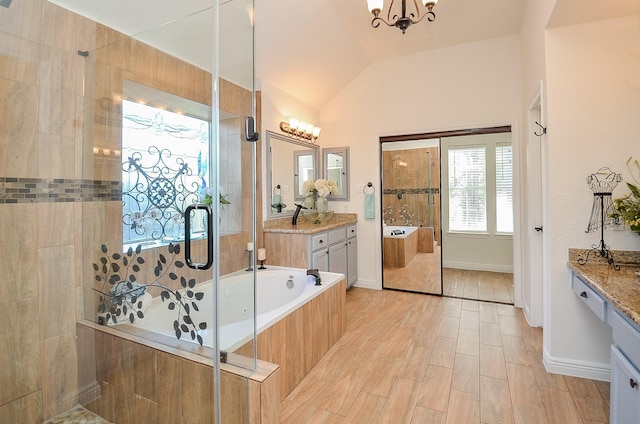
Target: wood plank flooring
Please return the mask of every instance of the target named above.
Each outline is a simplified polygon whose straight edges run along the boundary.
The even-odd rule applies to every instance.
[[[546,372],[541,362],[542,329],[528,327],[520,310],[513,306],[384,290],[380,291],[352,288],[347,293],[347,332],[281,404],[281,423],[289,424],[380,423],[406,424],[439,423],[449,424],[502,423],[596,424],[608,422],[609,383],[550,374]]]
[[[454,297],[514,304],[514,296],[513,273],[502,273],[486,271],[466,270],[447,268],[443,268],[443,294]]]
[[[444,295],[461,298],[513,304],[514,298],[513,274],[483,271],[444,268],[441,276],[440,263],[440,247],[436,245],[434,253],[419,253],[404,267],[393,267],[385,266],[383,270],[384,276],[384,288],[397,289],[422,293],[434,293],[438,294],[442,291]]]

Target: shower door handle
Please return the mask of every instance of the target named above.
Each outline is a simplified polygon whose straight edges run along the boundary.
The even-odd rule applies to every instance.
[[[195,204],[187,207],[184,213],[185,227],[185,261],[188,266],[193,269],[198,269],[205,270],[211,268],[213,261],[213,215],[211,206],[206,204]],[[191,212],[195,210],[202,210],[205,212],[207,225],[206,229],[207,241],[207,262],[203,264],[199,263],[194,263],[191,257]]]

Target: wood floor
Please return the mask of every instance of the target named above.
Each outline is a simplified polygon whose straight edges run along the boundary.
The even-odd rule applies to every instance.
[[[520,311],[513,306],[384,290],[380,291],[352,288],[347,293],[347,332],[281,404],[281,422],[286,424],[381,423],[457,423],[590,424],[608,422],[609,383],[548,374],[541,363],[542,330],[528,327]]]
[[[513,274],[484,271],[443,268],[443,293],[448,296],[513,304],[514,302],[514,295]]]
[[[442,293],[448,296],[513,304],[514,300],[513,274],[471,270],[444,268],[441,276],[440,267],[440,247],[436,245],[434,253],[419,253],[404,267],[384,267],[384,287],[389,288],[424,293]]]

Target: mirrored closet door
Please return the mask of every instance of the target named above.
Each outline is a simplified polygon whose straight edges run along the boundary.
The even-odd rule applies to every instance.
[[[510,126],[397,136],[381,137],[381,175],[383,191],[381,204],[383,288],[512,304],[514,300],[513,257],[513,162]]]

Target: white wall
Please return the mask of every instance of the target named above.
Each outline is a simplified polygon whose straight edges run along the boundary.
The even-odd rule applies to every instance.
[[[322,147],[350,146],[351,201],[347,202],[332,202],[331,208],[342,213],[345,208],[358,214],[359,260],[359,286],[381,288],[380,239],[380,177],[379,136],[427,132],[437,130],[470,128],[517,123],[520,106],[520,73],[519,40],[517,35],[474,43],[376,62],[370,66],[320,111],[322,133],[319,141]],[[376,219],[363,220],[364,196],[356,187],[373,181],[376,191]]]
[[[602,323],[579,301],[570,289],[570,272],[566,265],[568,247],[587,248],[599,241],[599,233],[584,234],[590,215],[593,196],[586,184],[586,177],[605,165],[629,179],[624,163],[629,156],[640,157],[640,15],[548,30],[546,34],[546,63],[548,110],[548,138],[546,162],[545,213],[545,259],[548,263],[544,352],[546,364],[550,370],[564,373],[604,379],[608,379],[610,329]],[[640,250],[640,237],[634,233],[606,230],[605,241],[615,250]],[[626,189],[621,185],[614,192],[614,197],[622,195]]]
[[[260,81],[261,101],[261,140],[266,143],[266,131],[271,131],[276,133],[283,134],[279,128],[280,122],[287,121],[291,117],[317,125],[319,121],[319,111],[265,81]],[[263,203],[263,216],[267,218],[270,207],[267,200],[271,194],[270,188],[263,184],[262,191],[262,198],[266,200]],[[267,165],[266,149],[262,149],[263,181],[267,182],[266,173],[268,169]],[[289,210],[293,206],[290,202],[286,202]]]

